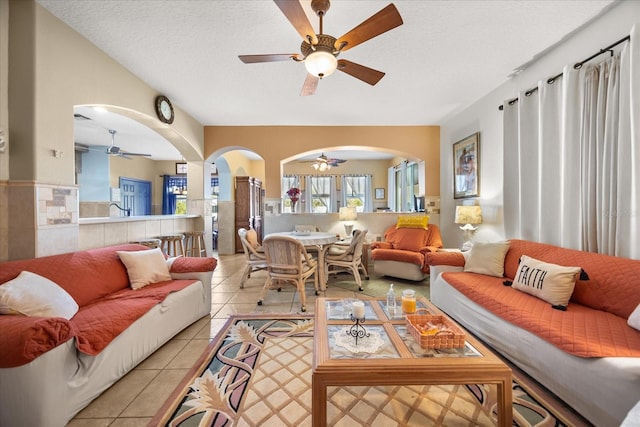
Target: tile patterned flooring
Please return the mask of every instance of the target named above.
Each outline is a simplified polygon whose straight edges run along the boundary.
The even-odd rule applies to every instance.
[[[212,279],[212,308],[210,317],[204,317],[185,329],[126,375],[80,412],[68,423],[67,427],[131,427],[146,426],[199,357],[230,315],[234,314],[267,312],[280,313],[297,313],[300,308],[299,296],[292,286],[284,286],[281,292],[269,291],[262,306],[256,304],[266,276],[266,272],[256,272],[245,284],[244,290],[239,285],[244,266],[244,255],[218,255],[214,253],[219,262]],[[354,298],[358,296],[384,296],[392,281],[398,296],[403,288],[414,288],[417,294],[428,297],[428,279],[419,283],[377,276],[370,270],[370,280],[363,280],[364,292],[358,292],[353,276],[345,274],[330,277],[327,288],[320,296],[344,298]],[[313,313],[316,299],[311,282],[307,284],[306,301],[308,313]]]

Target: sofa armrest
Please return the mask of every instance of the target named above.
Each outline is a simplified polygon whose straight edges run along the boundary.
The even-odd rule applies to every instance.
[[[0,315],[0,322],[0,368],[9,368],[23,365],[33,360],[42,354],[75,337],[75,329],[70,321],[63,318],[45,317],[32,317],[16,315]]]
[[[464,267],[465,263],[465,259],[462,253],[458,252],[430,252],[425,255],[425,260],[427,264],[431,266],[444,265],[459,267]]]
[[[371,249],[391,249],[393,248],[391,243],[387,242],[379,242],[375,241],[377,242],[372,242],[370,246]]]
[[[167,262],[171,273],[211,272],[209,271],[214,271],[217,265],[217,259],[212,257],[201,258],[199,257],[177,257],[168,259]]]

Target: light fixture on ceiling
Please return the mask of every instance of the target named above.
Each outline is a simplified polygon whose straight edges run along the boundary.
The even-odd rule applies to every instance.
[[[309,46],[308,51],[304,60],[305,66],[309,74],[321,79],[330,75],[337,69],[338,63],[336,56],[333,49],[333,44],[336,42],[334,37],[323,35],[318,35],[319,41],[317,45],[313,46]]]
[[[313,168],[318,171],[323,171],[330,170],[332,166],[327,157],[322,153],[316,160],[312,165]]]

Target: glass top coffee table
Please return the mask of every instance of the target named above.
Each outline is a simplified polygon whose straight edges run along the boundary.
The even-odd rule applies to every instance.
[[[466,338],[465,347],[458,349],[423,349],[407,330],[405,318],[400,312],[390,316],[385,306],[387,299],[359,299],[365,305],[365,320],[362,324],[371,337],[359,337],[359,344],[354,344],[355,337],[345,344],[346,331],[355,324],[350,318],[350,303],[357,300],[318,298],[316,302],[312,382],[312,426],[317,427],[326,426],[327,406],[327,387],[332,386],[483,384],[496,384],[498,401],[498,426],[512,426],[512,370],[486,347],[465,331]],[[418,307],[426,308],[430,314],[446,315],[424,298],[419,298]]]

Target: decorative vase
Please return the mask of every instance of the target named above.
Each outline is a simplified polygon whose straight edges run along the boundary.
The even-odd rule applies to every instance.
[[[296,212],[296,207],[297,199],[291,199],[291,212],[294,213]]]

